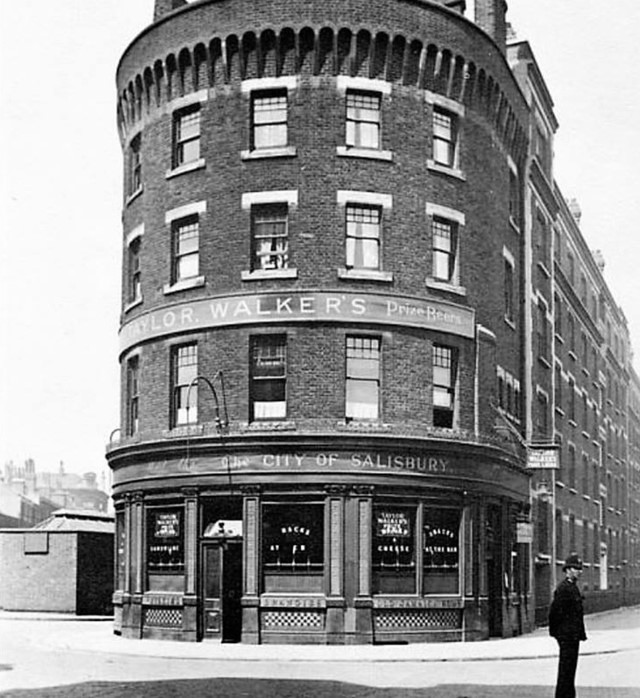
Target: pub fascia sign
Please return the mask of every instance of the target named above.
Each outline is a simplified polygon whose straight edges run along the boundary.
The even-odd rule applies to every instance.
[[[477,482],[498,483],[506,489],[524,492],[529,480],[519,472],[511,471],[498,463],[462,457],[450,457],[429,451],[417,453],[350,451],[333,452],[321,451],[303,452],[239,453],[221,456],[181,458],[133,464],[117,468],[114,472],[114,484],[119,485],[132,480],[149,479],[180,474],[190,475],[205,474],[308,472],[313,473],[352,473],[363,472],[383,475],[394,472],[409,476],[444,478],[466,478]]]
[[[294,470],[303,471],[326,470],[330,471],[377,470],[393,470],[435,475],[445,475],[452,471],[450,458],[427,454],[405,455],[401,454],[368,452],[336,453],[319,451],[309,453],[303,452],[252,454],[235,454],[227,456],[201,458],[197,457],[140,464],[135,466],[136,472],[145,472],[153,476],[177,472],[190,473],[235,471],[233,472],[262,471],[281,471]],[[118,472],[114,474],[117,479]]]
[[[206,299],[176,305],[143,314],[125,323],[120,329],[120,350],[124,351],[139,343],[150,339],[192,330],[270,322],[313,321],[379,323],[434,330],[471,338],[474,336],[474,311],[466,307],[438,300],[411,297],[368,294],[294,291],[286,294],[273,292],[256,295],[233,295]]]

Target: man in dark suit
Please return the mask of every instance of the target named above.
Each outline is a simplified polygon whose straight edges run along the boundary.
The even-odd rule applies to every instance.
[[[582,559],[573,552],[566,560],[563,567],[565,578],[558,586],[555,591],[549,614],[549,634],[556,639],[559,645],[559,656],[558,673],[555,698],[576,698],[575,679],[580,641],[587,640],[584,623],[583,598],[577,583],[583,568]]]

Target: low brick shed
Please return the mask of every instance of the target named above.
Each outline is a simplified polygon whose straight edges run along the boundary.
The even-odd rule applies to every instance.
[[[0,566],[3,571],[0,580],[0,608],[13,611],[37,611],[70,613],[78,615],[108,614],[112,613],[111,598],[113,591],[113,548],[114,542],[113,517],[95,512],[60,510],[33,529],[0,529]]]

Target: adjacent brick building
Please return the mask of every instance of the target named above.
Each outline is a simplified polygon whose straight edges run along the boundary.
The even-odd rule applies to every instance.
[[[556,126],[549,96],[527,45],[507,50],[504,0],[476,0],[476,17],[464,16],[464,2],[364,0],[350,3],[157,0],[154,21],[127,48],[118,67],[118,122],[124,155],[123,309],[121,330],[122,416],[120,438],[109,446],[116,510],[116,631],[130,637],[336,643],[481,639],[522,633],[533,627],[537,602],[533,585],[551,583],[537,567],[541,533],[532,534],[532,518],[543,506],[526,461],[534,443],[547,447],[554,442],[549,401],[546,426],[533,412],[538,395],[553,395],[553,372],[534,365],[530,343],[535,317],[532,288],[545,302],[545,329],[556,286],[552,237],[534,246],[532,237],[550,231],[565,208],[552,180],[550,138]],[[542,358],[553,367],[555,350],[549,328]]]

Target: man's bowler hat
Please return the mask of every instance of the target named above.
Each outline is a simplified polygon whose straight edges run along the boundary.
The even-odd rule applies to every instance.
[[[566,559],[563,566],[563,570],[570,568],[581,570],[583,569],[583,563],[580,557],[575,553],[571,553]]]

